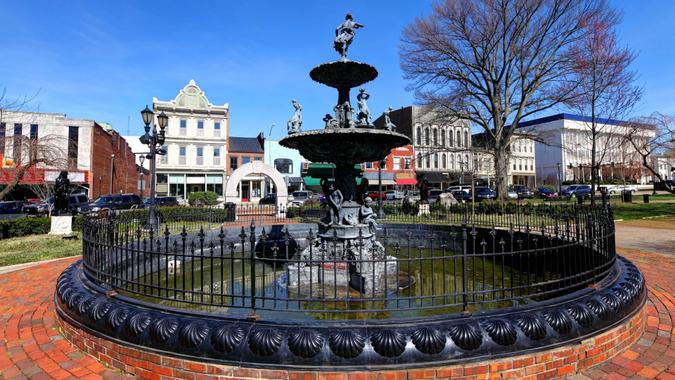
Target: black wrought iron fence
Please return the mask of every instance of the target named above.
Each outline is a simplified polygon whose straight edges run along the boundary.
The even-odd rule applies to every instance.
[[[292,313],[310,318],[383,318],[428,315],[458,311],[505,307],[559,296],[595,284],[608,273],[615,260],[614,225],[609,207],[559,206],[470,208],[465,206],[413,213],[389,211],[373,240],[365,230],[354,240],[342,240],[335,236],[318,237],[313,224],[274,223],[291,220],[271,215],[266,226],[245,222],[222,210],[180,209],[165,212],[158,232],[146,225],[147,214],[141,211],[103,218],[86,218],[83,222],[83,251],[85,272],[95,283],[133,297],[179,307],[215,309],[226,314],[255,314],[261,317],[277,318],[278,313]],[[313,222],[310,210],[302,210],[297,216]]]

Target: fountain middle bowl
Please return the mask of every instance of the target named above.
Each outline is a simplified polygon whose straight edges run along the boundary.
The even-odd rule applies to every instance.
[[[328,129],[314,130],[292,134],[279,141],[282,146],[298,150],[305,159],[315,162],[328,162],[350,164],[380,160],[387,156],[393,148],[410,144],[410,139],[405,135],[387,130],[371,128],[345,128],[341,129]]]

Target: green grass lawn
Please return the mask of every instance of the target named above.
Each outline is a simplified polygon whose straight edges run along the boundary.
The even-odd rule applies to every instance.
[[[648,217],[675,216],[675,203],[651,203],[647,204],[641,203],[619,203],[611,205],[614,213],[614,218],[616,219],[631,220],[640,219]]]
[[[57,236],[42,234],[0,240],[0,267],[4,266],[45,260],[71,256],[82,254],[82,241],[79,239],[67,240]]]

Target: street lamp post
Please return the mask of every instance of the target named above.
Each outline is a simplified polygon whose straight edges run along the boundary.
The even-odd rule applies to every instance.
[[[157,116],[157,122],[159,126],[159,132],[153,123],[152,129],[150,125],[153,121],[154,114],[147,106],[141,112],[142,118],[145,125],[144,127],[145,133],[139,139],[141,143],[148,146],[149,152],[146,157],[150,160],[150,197],[149,220],[149,227],[156,230],[157,226],[155,198],[156,186],[156,156],[167,154],[162,147],[165,141],[165,129],[168,123],[168,118],[163,112]]]
[[[141,175],[141,198],[145,197],[144,196],[145,183],[144,178],[144,166],[145,154],[142,154],[140,155],[139,156],[140,169]]]

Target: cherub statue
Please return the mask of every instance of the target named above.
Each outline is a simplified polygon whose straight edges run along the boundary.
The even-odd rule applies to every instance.
[[[302,110],[302,106],[293,98],[292,103],[295,110],[293,116],[288,120],[287,126],[288,134],[296,133],[301,131],[302,120],[302,116],[301,114]]]
[[[337,105],[334,109],[336,113],[338,127],[343,128],[348,128],[353,127],[352,113],[353,109],[350,104],[348,100],[343,103]]]
[[[358,117],[358,121],[359,125],[371,125],[370,118],[370,112],[367,105],[367,100],[369,99],[370,95],[366,92],[364,88],[361,88],[358,95],[356,97],[358,102],[359,112]]]
[[[364,25],[357,23],[353,21],[351,13],[347,13],[345,17],[345,21],[336,28],[336,37],[334,41],[334,46],[335,50],[341,54],[341,60],[346,61],[347,59],[347,51],[349,46],[354,38],[356,29],[365,27]]]
[[[384,123],[384,128],[388,130],[393,132],[396,131],[396,125],[394,125],[391,121],[390,116],[390,112],[393,110],[392,107],[388,107],[383,113],[384,119],[385,125]]]
[[[377,229],[378,225],[376,221],[376,215],[372,208],[372,199],[369,197],[364,197],[364,204],[360,207],[359,214],[359,222],[368,225],[371,233],[374,233]]]
[[[333,129],[338,127],[338,123],[336,119],[334,119],[332,115],[328,114],[327,113],[323,119],[322,119],[325,123],[325,128],[328,129]]]

